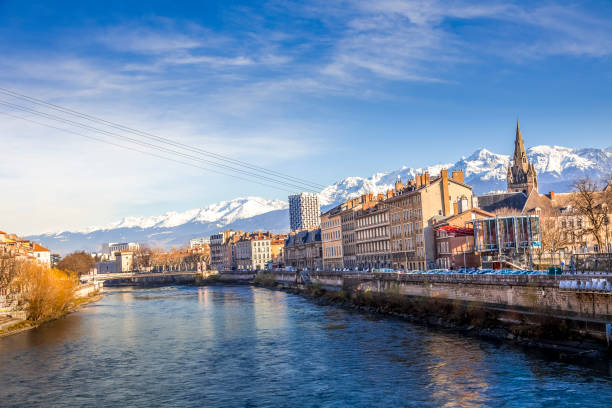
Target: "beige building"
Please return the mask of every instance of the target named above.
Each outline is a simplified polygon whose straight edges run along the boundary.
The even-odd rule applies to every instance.
[[[344,267],[353,269],[357,266],[355,228],[355,215],[356,211],[361,209],[361,199],[352,199],[342,204],[342,212],[340,213],[341,223],[343,262]]]
[[[286,234],[283,234],[276,236],[272,239],[270,243],[271,253],[271,260],[274,265],[280,265],[284,264],[284,247],[287,236]]]
[[[419,175],[404,186],[399,180],[396,184],[395,195],[386,200],[389,209],[391,265],[394,269],[422,270],[436,267],[436,244],[434,226],[434,217],[447,216],[460,213],[472,208],[472,188],[464,183],[464,174],[460,171],[454,171],[449,178],[447,170],[442,170],[437,178],[431,179],[428,173]]]
[[[355,229],[356,267],[367,269],[374,268],[391,268],[391,261],[389,243],[390,234],[389,219],[389,208],[383,201],[384,196],[380,194],[376,201],[366,201],[361,209],[357,210],[354,217]]]
[[[328,269],[339,268],[343,268],[343,246],[342,239],[341,216],[342,206],[337,206],[324,213],[321,217],[321,232],[323,263],[323,268]]]
[[[117,268],[117,272],[130,272],[133,268],[134,252],[130,251],[120,251],[115,253],[115,257]]]
[[[271,238],[268,234],[256,233],[250,235],[246,235],[236,242],[235,247],[235,261],[238,270],[261,270],[265,269],[267,264],[272,261]]]

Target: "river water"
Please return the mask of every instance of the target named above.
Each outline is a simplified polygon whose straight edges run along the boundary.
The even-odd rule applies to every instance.
[[[362,314],[330,306],[319,306],[302,297],[283,292],[245,286],[145,288],[110,291],[104,299],[64,318],[31,331],[0,339],[0,406],[49,407],[87,406],[274,407],[375,407],[403,406],[426,407],[612,407],[612,378],[608,367],[588,367],[563,364],[508,345],[486,342],[452,333],[436,331],[398,320]]]

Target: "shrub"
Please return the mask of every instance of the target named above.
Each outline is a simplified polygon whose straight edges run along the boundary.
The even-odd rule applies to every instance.
[[[276,285],[275,275],[272,273],[258,273],[255,277],[253,281],[255,283],[264,286],[272,287]]]
[[[76,279],[66,272],[57,269],[53,269],[31,262],[20,262],[17,266],[16,275],[11,284],[11,288],[18,293],[22,300],[25,304],[28,315],[28,319],[32,321],[39,321],[56,317],[62,314],[71,307],[74,300],[77,283]]]

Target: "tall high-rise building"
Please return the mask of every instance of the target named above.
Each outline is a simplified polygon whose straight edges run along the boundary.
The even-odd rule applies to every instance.
[[[318,193],[300,193],[288,196],[289,202],[290,230],[294,231],[302,229],[310,229],[317,228],[320,224],[320,205]]]

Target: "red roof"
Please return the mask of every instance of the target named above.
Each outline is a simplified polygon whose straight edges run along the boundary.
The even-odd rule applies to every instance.
[[[452,226],[441,226],[443,227],[436,228],[438,229],[446,231],[447,233],[451,233],[455,235],[456,236],[474,236],[474,229],[472,228],[464,228]]]
[[[50,250],[36,243],[34,243],[33,246],[33,252],[51,252]]]

